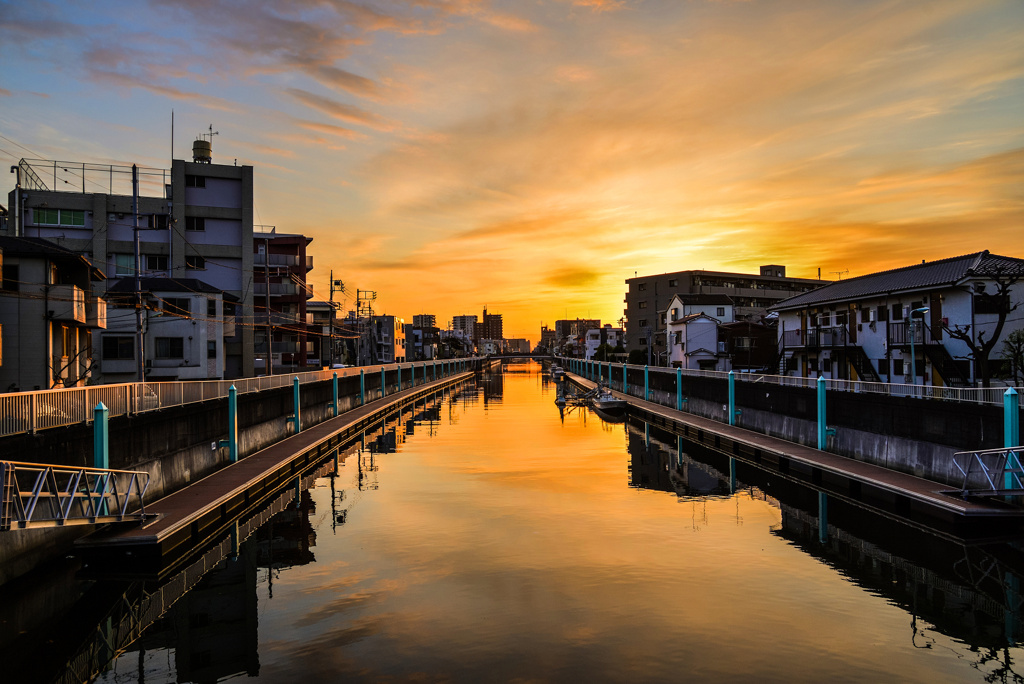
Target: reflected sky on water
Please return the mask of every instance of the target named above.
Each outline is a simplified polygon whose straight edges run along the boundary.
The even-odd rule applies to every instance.
[[[1022,567],[1016,543],[979,549],[898,526],[847,506],[830,509],[828,541],[819,542],[814,493],[741,466],[731,484],[728,459],[683,443],[682,458],[676,438],[633,422],[608,424],[585,410],[557,411],[554,386],[535,364],[484,377],[457,395],[390,421],[347,458],[334,479],[326,477],[244,542],[236,558],[224,560],[120,656],[100,681],[213,681],[247,673],[268,682],[321,681],[750,681],[1014,681],[1019,637],[1019,604],[1013,572]]]

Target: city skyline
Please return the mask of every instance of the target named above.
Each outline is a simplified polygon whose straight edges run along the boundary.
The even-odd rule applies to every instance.
[[[792,277],[847,277],[983,250],[1020,256],[1024,166],[1024,60],[1019,49],[1024,7],[1014,2],[853,3],[556,1],[530,4],[506,2],[294,2],[252,7],[226,0],[169,4],[114,1],[87,8],[64,3],[3,4],[0,151],[8,166],[23,157],[170,167],[171,109],[175,112],[174,158],[190,159],[191,141],[213,124],[213,162],[254,165],[256,221],[313,237],[317,299],[327,299],[329,271],[349,288],[378,291],[377,311],[406,318],[427,311],[442,320],[487,309],[504,315],[506,336],[536,340],[541,325],[577,316],[618,322],[627,277],[694,269],[755,272],[761,264],[784,264]]]

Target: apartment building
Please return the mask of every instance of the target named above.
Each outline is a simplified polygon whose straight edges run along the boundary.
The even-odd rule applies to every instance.
[[[134,236],[138,232],[140,246],[139,277],[196,279],[238,301],[232,308],[240,324],[223,326],[235,335],[223,341],[225,377],[254,375],[253,198],[253,167],[210,163],[209,145],[197,140],[193,161],[173,160],[170,169],[32,160],[22,160],[16,168],[18,185],[9,195],[10,216],[6,226],[8,235],[49,239],[65,250],[84,255],[109,277],[108,287],[136,275]],[[137,213],[133,199],[133,185],[138,190]],[[101,295],[105,290],[104,283],[97,283]]]
[[[312,238],[297,234],[282,232],[273,226],[256,226],[253,233],[252,250],[254,290],[254,341],[259,360],[256,365],[259,372],[267,372],[266,358],[269,350],[272,361],[271,372],[275,374],[283,372],[299,372],[320,367],[319,351],[315,352],[315,365],[309,366],[310,350],[319,350],[319,342],[313,345],[307,322],[307,302],[313,298],[313,290],[307,281],[307,274],[313,267],[313,258],[306,253]],[[268,338],[272,341],[268,351]]]
[[[777,303],[773,308],[779,315],[778,342],[782,357],[779,371],[791,375],[947,386],[968,386],[985,379],[985,365],[995,363],[1007,334],[1022,327],[1021,321],[1006,314],[1024,302],[1024,259],[996,255],[984,251],[846,279]],[[988,357],[978,355],[987,345]]]
[[[93,333],[107,326],[106,300],[98,293],[106,276],[83,256],[43,239],[0,236],[3,281],[0,290],[0,348],[3,352],[3,362],[0,366],[0,392],[10,392],[81,386],[87,384],[94,372]]]
[[[627,290],[624,300],[626,347],[630,350],[638,349],[647,350],[650,343],[650,353],[653,363],[664,365],[668,354],[666,335],[666,312],[673,297],[677,295],[724,295],[731,301],[735,320],[757,320],[766,314],[769,307],[782,300],[826,285],[829,281],[787,277],[785,265],[764,265],[758,274],[750,274],[697,270],[690,270],[631,278],[626,280]]]

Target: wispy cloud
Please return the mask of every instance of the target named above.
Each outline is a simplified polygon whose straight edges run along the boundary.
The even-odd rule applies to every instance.
[[[324,96],[315,94],[299,88],[288,88],[285,92],[306,106],[322,112],[338,120],[366,126],[383,131],[389,131],[394,129],[395,125],[378,115],[353,105],[345,104]]]

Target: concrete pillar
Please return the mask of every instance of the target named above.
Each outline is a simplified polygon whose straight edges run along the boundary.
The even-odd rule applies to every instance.
[[[332,417],[337,417],[339,414],[339,391],[338,376],[337,372],[334,371],[332,381],[333,403],[333,408]]]
[[[1004,447],[1009,448],[1020,446],[1019,405],[1019,396],[1015,389],[1011,387],[1004,392]],[[1004,476],[1004,488],[1009,489],[1019,488],[1020,476],[1014,477],[1014,473],[1006,472]],[[1006,469],[1020,470],[1021,464],[1019,457],[1016,453],[1012,453],[1007,456]]]
[[[109,469],[109,432],[108,425],[109,411],[103,402],[99,402],[94,409],[94,443],[93,468]]]
[[[678,411],[682,411],[683,396],[682,395],[682,375],[681,368],[677,368],[676,379],[676,390],[677,398],[676,407]]]
[[[232,464],[238,461],[238,440],[237,417],[237,391],[234,385],[229,388],[228,395],[228,438],[229,460]]]
[[[826,394],[826,383],[824,378],[819,376],[817,380],[817,448],[820,450],[826,450],[827,444]]]
[[[730,426],[735,425],[736,421],[735,381],[735,376],[734,371],[729,371],[728,376],[728,423]]]

